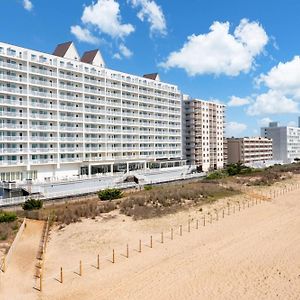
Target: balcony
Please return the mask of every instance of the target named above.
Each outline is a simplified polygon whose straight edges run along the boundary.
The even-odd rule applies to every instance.
[[[81,127],[75,127],[61,126],[60,129],[60,131],[72,131],[72,132],[76,131],[80,132],[84,129]]]
[[[56,164],[57,162],[57,160],[56,159],[52,159],[48,158],[50,159],[38,159],[30,160],[30,164],[36,165],[41,164]]]
[[[26,118],[27,116],[27,114],[26,113],[12,112],[4,111],[0,111],[0,116],[5,117],[21,118]]]
[[[75,87],[77,86],[59,84],[59,89],[68,90],[74,91],[80,93],[82,93],[82,87]]]
[[[25,136],[0,136],[0,141],[11,141],[16,142],[27,141],[27,137]]]
[[[19,148],[15,147],[17,148],[0,148],[0,154],[8,154],[13,153],[11,154],[19,153],[23,153],[27,152],[27,149],[25,148]]]
[[[62,74],[60,72],[59,77],[60,78],[69,80],[82,82],[82,77],[78,77],[70,75]]]
[[[24,89],[21,89],[13,88],[5,86],[0,86],[0,92],[12,93],[17,94],[21,94],[23,95],[27,93],[28,92]]]
[[[54,99],[57,98],[57,94],[48,92],[43,92],[31,90],[30,89],[29,93],[34,96],[38,96],[43,97]]]
[[[23,130],[27,130],[27,125],[18,124],[10,123],[0,123],[0,129],[18,130],[23,129]]]
[[[27,69],[27,67],[22,65],[11,63],[4,62],[0,62],[0,67],[2,67],[12,69],[24,71],[28,70]]]
[[[46,103],[36,102],[31,102],[30,105],[32,107],[47,109],[53,110],[57,110],[57,105],[50,105]]]
[[[30,116],[28,116],[32,119],[36,119],[45,120],[47,119],[52,120],[56,120],[57,118],[57,116],[56,115],[44,114],[30,114]]]
[[[82,152],[83,150],[83,148],[77,147],[79,148],[75,147],[66,147],[62,148],[62,146],[59,151],[62,152],[74,153],[75,152]]]
[[[0,80],[6,80],[18,82],[26,82],[26,78],[16,76],[12,76],[8,75],[0,74]]]
[[[83,103],[82,97],[79,97],[67,95],[60,94],[58,97],[61,99],[71,100],[72,101],[81,103],[82,101]]]
[[[27,164],[27,160],[0,160],[0,165],[3,166],[16,166],[25,165]]]
[[[58,138],[57,137],[41,136],[31,136],[30,139],[30,141],[47,141],[45,142],[57,141]]]
[[[57,72],[52,71],[52,72],[50,71],[36,68],[32,68],[31,66],[30,71],[30,72],[44,75],[53,77],[57,77]]]
[[[49,153],[56,152],[59,150],[56,148],[52,148],[46,147],[48,148],[32,148],[28,149],[30,150],[30,153]]]
[[[54,83],[48,81],[36,80],[30,79],[29,83],[30,82],[32,84],[40,86],[45,86],[55,88],[58,86],[56,85],[58,84]]]
[[[57,126],[53,126],[41,125],[32,125],[30,126],[31,130],[35,130],[50,131],[57,131]]]

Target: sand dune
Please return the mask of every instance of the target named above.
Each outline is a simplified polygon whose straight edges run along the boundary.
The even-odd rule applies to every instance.
[[[122,215],[116,214],[107,219],[88,220],[68,226],[62,230],[54,229],[48,247],[45,268],[44,290],[41,299],[300,299],[300,201],[299,191],[293,191],[270,202],[265,202],[228,215],[210,224],[208,219],[203,227],[202,211],[188,211],[152,220],[134,221]],[[59,269],[63,266],[64,284],[59,283]],[[111,263],[112,248],[116,249],[116,264]],[[83,261],[83,274],[79,277],[79,260]],[[142,239],[142,253],[137,252],[139,239]],[[100,271],[96,267],[98,252],[100,256]],[[170,238],[170,227],[174,227],[174,240]],[[183,224],[183,236],[179,235],[179,224]],[[127,242],[129,246],[129,258],[125,258]],[[192,219],[190,233],[187,224],[187,219]],[[150,235],[153,235],[153,249],[150,248]],[[164,231],[164,244],[161,243],[161,231]],[[225,204],[227,200],[217,203],[219,207]],[[199,220],[199,229],[196,231],[196,220]]]

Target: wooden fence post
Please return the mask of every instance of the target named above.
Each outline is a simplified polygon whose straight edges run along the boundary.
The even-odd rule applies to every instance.
[[[63,270],[61,266],[60,271],[60,283],[63,283]]]
[[[112,253],[112,263],[115,263],[115,251],[113,248]]]
[[[6,271],[6,258],[4,255],[3,259],[2,270],[4,274]]]
[[[173,228],[171,228],[171,240],[173,240]]]
[[[161,234],[161,243],[164,243],[164,236],[162,231]]]
[[[139,252],[140,254],[142,250],[141,247],[141,240],[139,240]]]
[[[224,218],[225,214],[224,210],[223,208],[222,214],[222,218]]]
[[[207,225],[204,223],[206,223],[205,216],[204,214],[203,225],[203,226]]]
[[[82,262],[80,259],[79,270],[79,275],[82,276]]]
[[[99,253],[97,256],[97,268],[99,271],[100,267],[100,262]]]
[[[40,283],[40,290],[39,288],[40,292],[42,292],[43,284],[42,280],[43,274],[42,276],[42,271],[40,271],[40,277],[39,275]]]
[[[152,248],[153,247],[153,243],[152,234],[150,237],[150,248]]]
[[[182,236],[182,225],[180,225],[180,236]]]

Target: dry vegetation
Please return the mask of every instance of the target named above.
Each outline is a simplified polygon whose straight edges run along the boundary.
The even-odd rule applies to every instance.
[[[24,217],[36,219],[47,219],[49,214],[52,221],[62,224],[68,224],[79,221],[83,218],[95,218],[100,215],[118,209],[120,213],[128,216],[132,216],[135,220],[162,216],[166,214],[174,213],[179,210],[217,200],[217,199],[234,195],[240,193],[232,189],[226,189],[222,187],[216,182],[207,182],[199,181],[190,183],[161,185],[152,187],[146,190],[128,193],[123,199],[108,201],[101,201],[94,198],[90,200],[86,200],[79,202],[70,202],[48,205],[41,209],[36,211],[18,212]]]
[[[129,197],[120,203],[120,212],[128,216],[131,216],[135,219],[141,219],[157,217],[167,214],[173,213],[181,209],[185,209],[191,206],[195,206],[214,201],[220,198],[234,195],[238,193],[238,192],[232,189],[226,189],[213,182],[196,182],[192,183],[167,185],[155,187],[150,190],[139,192]]]
[[[270,168],[267,169],[259,172],[252,173],[254,174],[249,174],[242,176],[237,176],[233,178],[234,181],[239,184],[250,186],[269,186],[275,183],[276,182],[292,178],[293,172],[287,171],[283,172],[276,169]]]
[[[18,212],[18,216],[36,219],[46,219],[50,215],[52,221],[62,224],[68,224],[79,221],[83,218],[95,218],[100,215],[118,209],[120,213],[128,216],[132,216],[134,220],[158,217],[191,207],[192,206],[197,206],[214,201],[220,198],[229,197],[239,193],[236,189],[224,188],[219,184],[234,182],[237,186],[242,185],[270,185],[278,181],[291,178],[293,173],[297,174],[300,173],[300,163],[288,165],[271,167],[264,170],[256,170],[248,174],[240,175],[213,180],[166,184],[150,187],[142,191],[136,191],[126,192],[124,198],[110,201],[99,201],[94,197],[78,202],[74,202],[66,200],[64,203],[58,203],[48,204],[40,210],[23,212]],[[2,229],[2,236],[5,236],[8,229]]]
[[[114,202],[110,201],[104,202],[97,200],[93,199],[79,202],[74,202],[55,204],[49,205],[42,209],[33,211],[20,212],[18,213],[25,216],[28,218],[42,220],[46,220],[50,216],[51,221],[60,224],[68,224],[80,221],[81,218],[94,218],[99,215],[103,213],[107,213],[114,210],[118,207],[118,202]]]
[[[18,219],[12,222],[6,222],[0,223],[0,257],[1,255],[2,254],[6,254],[14,238],[17,233],[20,226],[23,220],[22,219]]]

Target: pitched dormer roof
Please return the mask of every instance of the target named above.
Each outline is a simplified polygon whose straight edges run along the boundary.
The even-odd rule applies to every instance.
[[[149,79],[157,81],[160,81],[160,78],[158,73],[150,73],[152,74],[147,74],[143,75],[143,77]]]
[[[79,56],[77,51],[72,41],[71,41],[63,43],[59,44],[58,44],[53,53],[53,55],[66,58],[77,60],[79,60]]]
[[[86,51],[81,58],[81,60],[82,62],[98,66],[104,67],[105,64],[101,54],[99,50],[97,48],[96,50]]]

